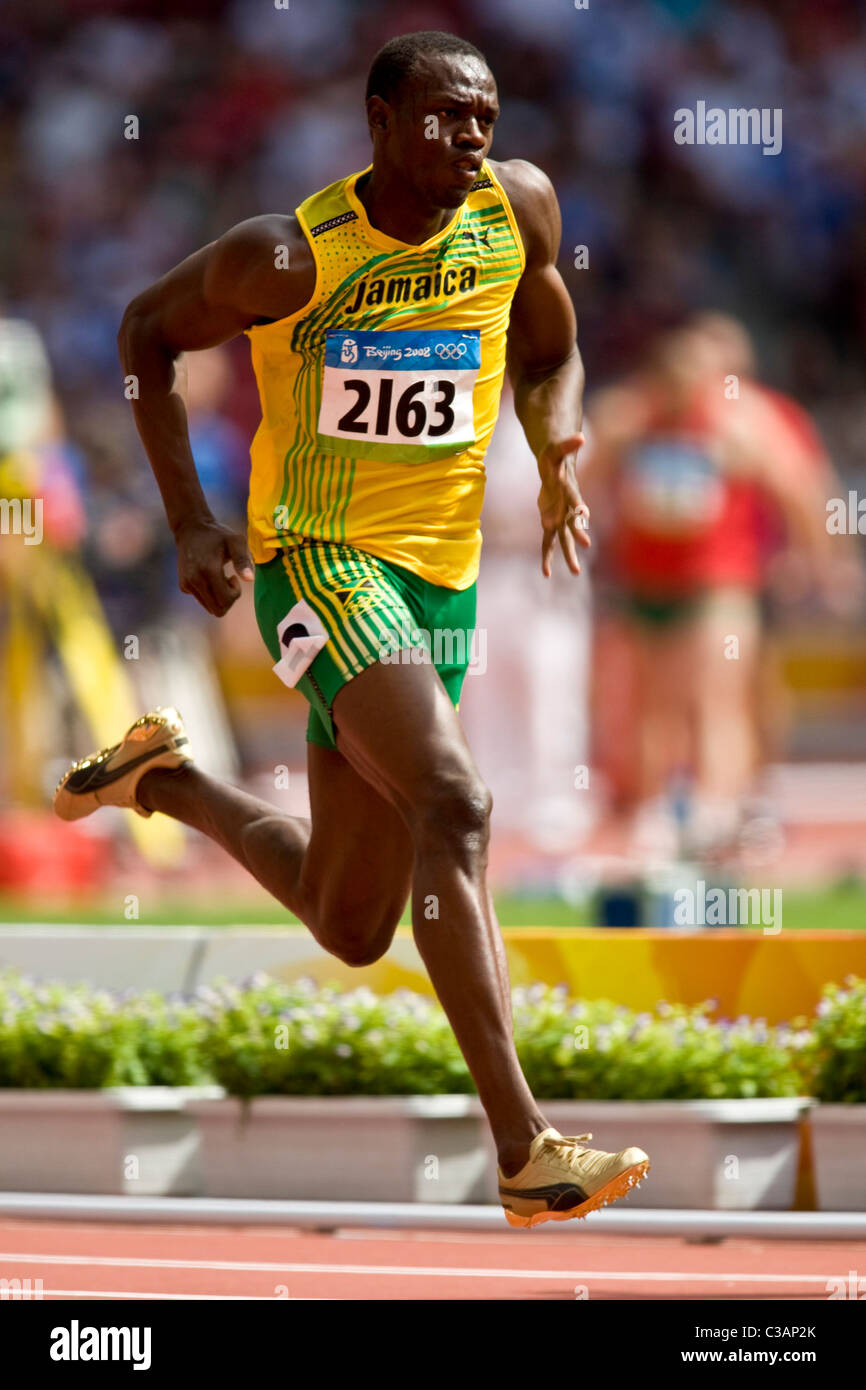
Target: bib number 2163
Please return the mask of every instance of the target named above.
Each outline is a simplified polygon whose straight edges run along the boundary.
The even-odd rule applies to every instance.
[[[474,442],[473,390],[480,366],[480,333],[476,332],[327,332],[322,395],[318,424],[318,443],[327,453],[413,462],[462,451]]]

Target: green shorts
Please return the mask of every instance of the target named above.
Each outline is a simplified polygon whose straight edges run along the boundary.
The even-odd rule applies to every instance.
[[[633,620],[645,626],[656,628],[671,627],[690,620],[698,615],[705,601],[705,593],[699,592],[681,596],[662,598],[651,598],[633,594],[623,594],[620,599],[621,610]]]
[[[673,628],[696,619],[704,620],[711,616],[729,615],[731,623],[753,617],[758,598],[751,590],[734,585],[702,589],[678,596],[652,598],[641,595],[625,593],[620,596],[620,610],[634,622],[644,627],[657,630]]]
[[[257,623],[282,680],[302,693],[311,706],[307,729],[307,741],[334,749],[337,745],[331,712],[336,694],[350,679],[378,661],[394,664],[432,662],[456,708],[471,656],[476,612],[476,586],[458,590],[432,584],[412,572],[343,543],[307,540],[256,566],[254,594]]]

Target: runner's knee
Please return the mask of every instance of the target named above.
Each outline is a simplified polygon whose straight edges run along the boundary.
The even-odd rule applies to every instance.
[[[390,939],[345,936],[344,934],[338,934],[331,945],[326,946],[327,950],[345,964],[355,968],[373,964],[385,955],[390,945]]]
[[[410,829],[415,843],[442,844],[457,851],[486,852],[493,797],[474,769],[435,775],[419,797],[412,813]]]
[[[357,967],[371,964],[380,959],[390,947],[404,905],[395,901],[384,906],[373,907],[336,902],[328,905],[316,914],[314,933],[319,944],[346,964]]]

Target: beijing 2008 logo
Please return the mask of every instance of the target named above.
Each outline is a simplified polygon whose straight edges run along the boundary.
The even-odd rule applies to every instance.
[[[358,359],[358,349],[357,342],[352,338],[345,338],[342,343],[341,348],[341,364],[352,365],[356,363]]]
[[[437,355],[444,359],[459,359],[468,351],[466,342],[460,342],[455,344],[437,344],[435,348]]]

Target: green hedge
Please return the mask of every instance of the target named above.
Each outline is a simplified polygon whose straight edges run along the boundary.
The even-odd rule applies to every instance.
[[[528,1084],[538,1098],[651,1100],[803,1095],[803,1073],[799,1058],[810,1037],[807,1029],[769,1028],[763,1019],[711,1020],[711,1003],[691,1008],[659,1003],[653,1013],[637,1013],[604,1001],[575,1003],[556,990],[528,990],[526,1000],[515,1000],[515,1036]]]
[[[116,1085],[192,1085],[216,1082],[232,1094],[371,1095],[470,1093],[475,1089],[446,1018],[435,1000],[403,990],[381,997],[364,988],[347,991],[302,980],[288,985],[259,974],[240,985],[223,982],[188,995],[163,997],[153,992],[113,994],[84,985],[41,983],[14,974],[0,974],[0,1088],[94,1088]],[[563,987],[534,986],[513,991],[515,1039],[530,1087],[539,1099],[678,1099],[810,1095],[822,1100],[866,1103],[866,981],[848,977],[845,989],[828,985],[814,1017],[770,1028],[763,1019],[714,1019],[712,1001],[693,1008],[659,1003],[653,1012],[639,1013],[608,1001],[576,1002]]]
[[[866,981],[849,976],[844,990],[832,984],[825,988],[812,1023],[807,1059],[812,1094],[824,1102],[866,1103]]]

